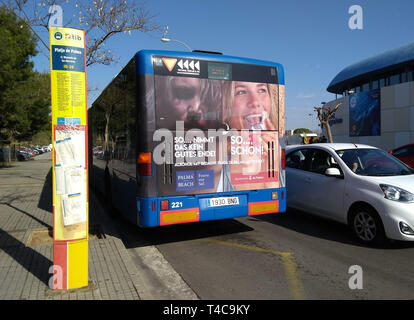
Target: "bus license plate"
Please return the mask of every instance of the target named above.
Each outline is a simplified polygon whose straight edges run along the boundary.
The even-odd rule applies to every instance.
[[[217,198],[213,198],[209,199],[209,207],[216,207],[223,206],[238,205],[239,203],[239,198],[237,197],[221,197]]]

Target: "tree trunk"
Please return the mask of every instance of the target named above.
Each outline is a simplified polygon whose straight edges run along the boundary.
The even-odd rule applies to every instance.
[[[107,160],[109,149],[109,127],[110,115],[111,114],[107,113],[105,115],[106,122],[105,126],[104,143],[103,147],[104,151],[104,156],[105,160]]]
[[[331,131],[330,127],[329,122],[326,122],[325,124],[327,132],[328,138],[329,143],[333,143],[333,140]]]

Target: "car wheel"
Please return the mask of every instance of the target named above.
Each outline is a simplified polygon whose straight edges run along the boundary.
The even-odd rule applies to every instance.
[[[350,222],[351,227],[354,233],[358,240],[366,244],[380,244],[384,243],[386,239],[383,225],[381,220],[379,216],[375,210],[368,206],[359,206],[353,213]]]

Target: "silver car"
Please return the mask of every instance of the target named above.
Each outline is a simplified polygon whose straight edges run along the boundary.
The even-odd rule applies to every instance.
[[[368,145],[335,143],[321,143],[308,145],[286,146],[286,166],[287,206],[311,213],[349,225],[359,240],[367,244],[380,243],[387,239],[414,241],[414,171],[398,160],[384,151]]]

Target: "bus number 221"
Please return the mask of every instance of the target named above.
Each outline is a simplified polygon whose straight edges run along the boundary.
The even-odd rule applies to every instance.
[[[181,208],[183,207],[183,203],[181,202],[172,202],[171,207],[172,208]]]

